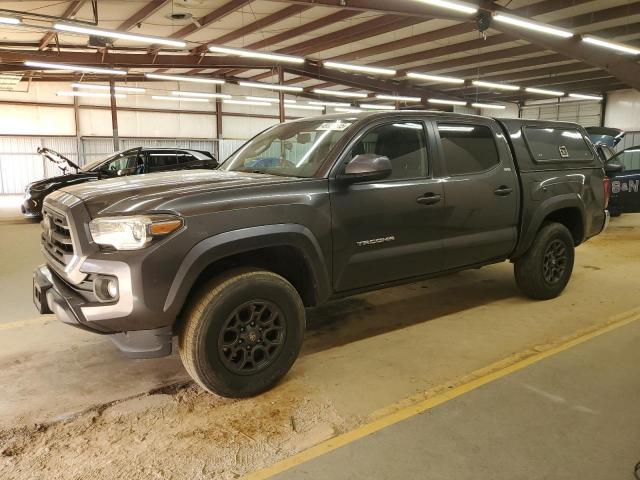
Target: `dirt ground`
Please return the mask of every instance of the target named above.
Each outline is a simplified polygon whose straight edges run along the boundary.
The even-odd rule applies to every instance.
[[[607,232],[579,248],[573,279],[562,297],[549,302],[531,302],[520,295],[514,285],[511,266],[506,263],[420,283],[353,297],[309,312],[309,329],[302,355],[285,381],[268,393],[252,399],[230,400],[207,394],[186,380],[176,356],[156,361],[110,361],[117,355],[106,339],[75,332],[65,337],[68,328],[53,321],[6,327],[0,340],[0,382],[4,390],[0,398],[0,476],[1,480],[52,479],[189,479],[236,478],[296,453],[412,401],[426,397],[626,315],[640,313],[640,284],[634,276],[640,269],[640,215],[617,218]],[[114,400],[112,382],[74,383],[76,378],[117,376],[121,390]],[[162,384],[179,383],[154,389],[140,386],[152,374]],[[46,352],[45,362],[33,352]],[[60,388],[45,388],[59,382]],[[75,342],[83,342],[79,351]]]

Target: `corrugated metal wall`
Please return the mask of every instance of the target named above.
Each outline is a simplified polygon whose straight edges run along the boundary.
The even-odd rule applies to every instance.
[[[5,136],[0,136],[0,194],[11,194],[22,193],[26,185],[31,182],[61,174],[60,170],[50,162],[42,159],[37,153],[37,148],[41,146],[53,149],[80,165],[108,155],[113,152],[113,138],[93,137],[82,137],[80,149],[84,153],[82,158],[78,161],[78,148],[76,137]],[[245,143],[241,140],[229,140],[199,139],[151,138],[120,138],[120,145],[122,149],[132,148],[137,146],[152,147],[166,147],[185,148],[212,152],[220,161],[224,160],[237,149]]]
[[[617,151],[621,151],[628,148],[635,146],[640,146],[640,131],[634,131],[630,132],[626,132],[625,136],[616,149]]]
[[[522,108],[522,118],[533,119],[575,122],[585,127],[590,126],[599,126],[601,117],[601,104],[598,102],[586,102],[582,103],[564,103],[545,105],[526,106]]]

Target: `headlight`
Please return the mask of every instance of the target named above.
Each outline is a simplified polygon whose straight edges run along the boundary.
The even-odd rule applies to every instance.
[[[154,238],[167,235],[181,228],[183,224],[183,218],[172,215],[158,214],[160,215],[107,217],[94,219],[89,224],[90,233],[94,242],[100,245],[111,246],[118,250],[136,250],[146,247]]]
[[[28,189],[34,191],[43,191],[49,189],[56,182],[47,182],[49,183],[30,185],[29,184]]]

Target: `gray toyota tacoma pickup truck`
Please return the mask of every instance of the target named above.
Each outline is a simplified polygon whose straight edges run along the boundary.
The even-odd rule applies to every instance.
[[[169,355],[177,334],[181,357],[189,374],[208,391],[231,397],[251,396],[270,388],[289,371],[299,352],[305,329],[305,309],[333,299],[509,260],[514,264],[515,279],[523,294],[535,299],[551,299],[562,293],[573,271],[574,248],[606,228],[609,185],[600,162],[583,128],[572,123],[484,117],[423,111],[392,112],[334,115],[298,120],[274,126],[249,141],[215,171],[198,170],[119,178],[65,188],[46,196],[43,209],[42,251],[47,262],[35,270],[33,282],[34,301],[41,314],[53,311],[62,322],[110,337],[122,351],[137,358]]]

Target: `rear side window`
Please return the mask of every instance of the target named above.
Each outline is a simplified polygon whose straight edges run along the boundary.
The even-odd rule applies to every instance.
[[[148,153],[149,157],[149,170],[152,171],[171,167],[177,165],[177,156],[175,151],[152,151]]]
[[[444,124],[439,123],[438,128],[447,172],[451,175],[459,175],[477,173],[491,169],[500,163],[499,155],[493,134],[489,127],[481,125],[457,124],[450,123]]]
[[[523,129],[525,138],[533,157],[536,162],[555,161],[589,161],[593,159],[593,154],[584,137],[578,129],[561,128],[526,127]]]
[[[185,164],[191,162],[193,162],[197,160],[194,156],[189,153],[180,151],[178,151],[177,154],[178,164]]]

